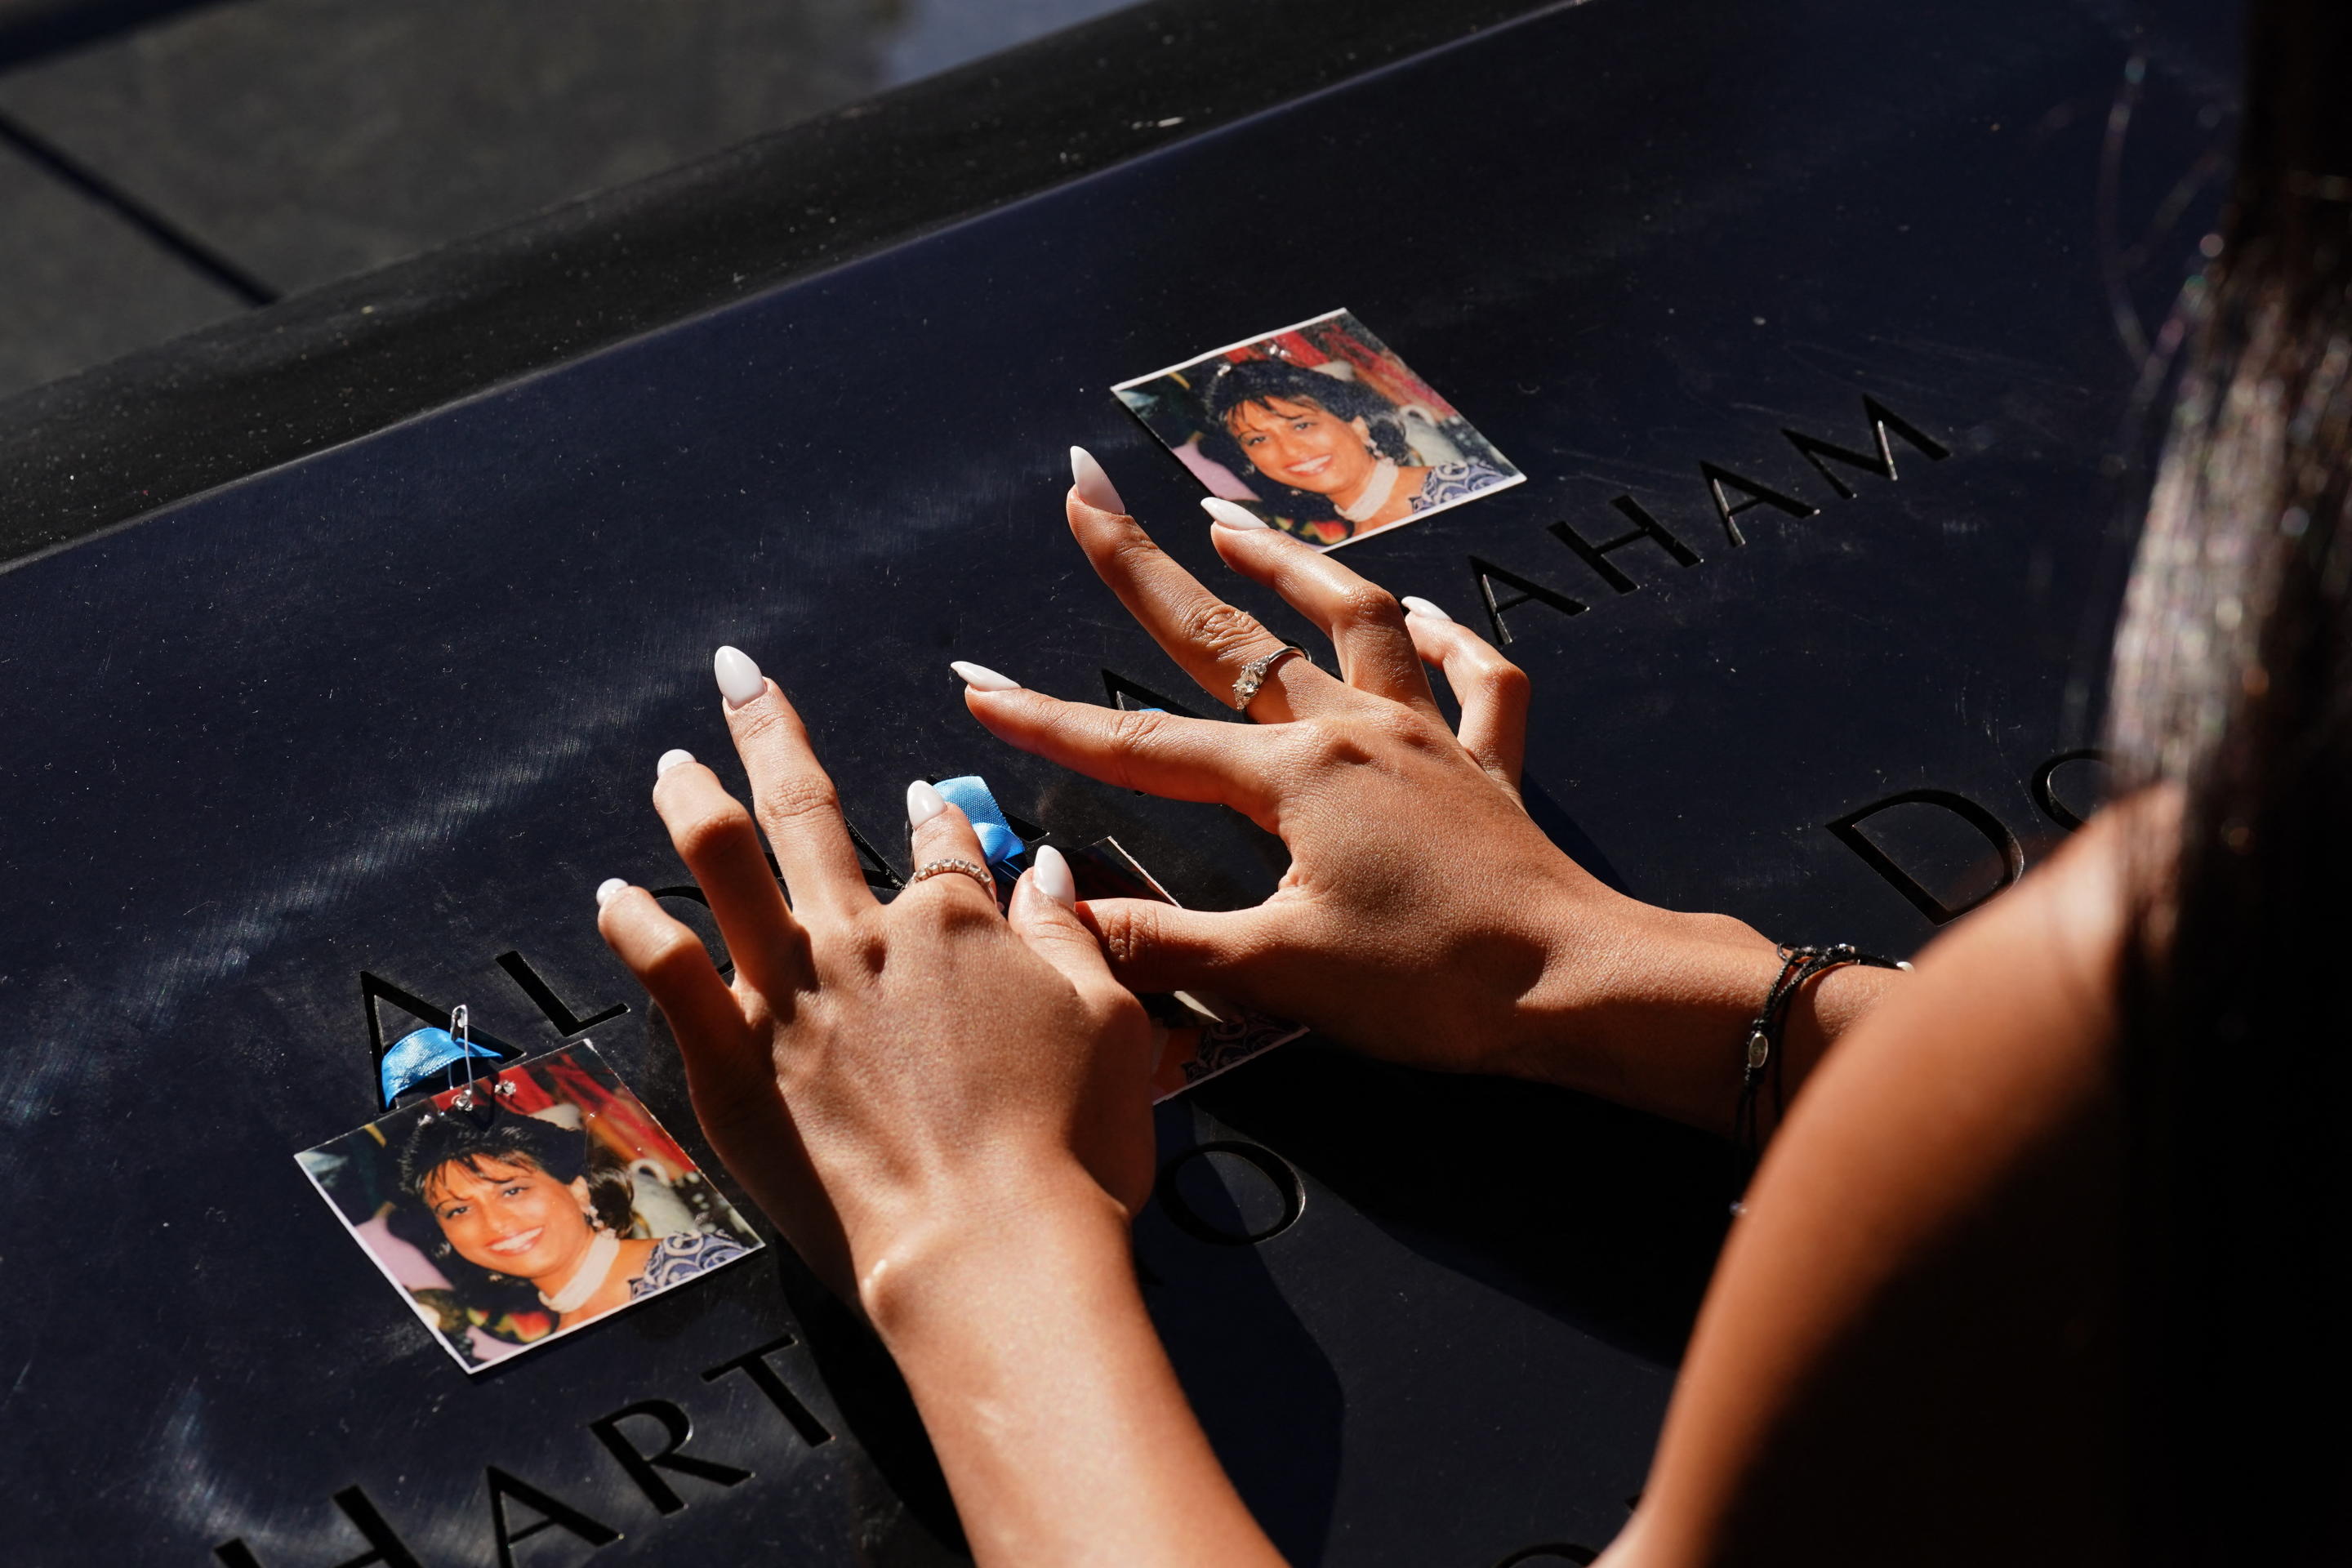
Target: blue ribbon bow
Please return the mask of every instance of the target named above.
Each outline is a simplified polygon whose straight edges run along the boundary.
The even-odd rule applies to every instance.
[[[974,827],[982,853],[991,868],[1014,874],[1010,861],[1025,852],[1026,847],[1010,825],[982,776],[969,775],[939,781],[935,786],[943,798],[962,811]]]
[[[390,1108],[401,1095],[425,1079],[469,1056],[497,1063],[499,1055],[468,1040],[462,1044],[445,1028],[430,1026],[417,1029],[398,1040],[385,1052],[381,1068],[381,1086],[385,1108]]]

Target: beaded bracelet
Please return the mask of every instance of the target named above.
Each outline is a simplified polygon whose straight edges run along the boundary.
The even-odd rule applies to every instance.
[[[1790,1007],[1799,991],[1809,982],[1837,968],[1855,964],[1909,972],[1910,963],[1864,952],[1849,942],[1825,946],[1779,946],[1782,965],[1752,1024],[1747,1043],[1741,1090],[1735,1116],[1734,1136],[1739,1162],[1738,1188],[1743,1196],[1760,1155],[1757,1117],[1759,1091],[1769,1070],[1777,1117],[1785,1111],[1780,1047]],[[1743,1201],[1736,1198],[1729,1207],[1735,1215],[1743,1211]]]

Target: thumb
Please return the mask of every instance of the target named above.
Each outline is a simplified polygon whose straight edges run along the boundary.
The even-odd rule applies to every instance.
[[[1138,994],[1199,988],[1237,991],[1240,971],[1265,948],[1258,910],[1219,912],[1188,910],[1169,903],[1136,899],[1091,900],[1076,912],[1099,941],[1113,975]]]
[[[1007,920],[1014,934],[1065,977],[1082,997],[1099,997],[1103,993],[1119,989],[1095,936],[1075,914],[1075,881],[1065,857],[1049,844],[1038,847],[1032,868],[1021,877],[1008,903]]]

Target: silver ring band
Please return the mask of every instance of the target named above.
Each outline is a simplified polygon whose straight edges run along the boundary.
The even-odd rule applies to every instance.
[[[928,862],[916,869],[907,884],[910,888],[934,876],[949,873],[964,874],[973,879],[994,898],[996,886],[994,878],[985,867],[962,858],[947,858]]]
[[[1232,686],[1232,705],[1237,711],[1245,712],[1250,702],[1257,695],[1273,667],[1282,659],[1294,654],[1313,662],[1306,649],[1294,643],[1285,643],[1282,647],[1244,665]]]

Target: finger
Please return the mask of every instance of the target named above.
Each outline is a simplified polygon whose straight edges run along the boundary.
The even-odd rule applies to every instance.
[[[1066,701],[1010,685],[992,689],[974,681],[965,692],[968,709],[992,732],[1011,744],[1104,782],[1168,798],[1227,805],[1265,826],[1276,812],[1272,759],[1276,731],[1160,712],[1110,709]]]
[[[738,998],[719,977],[698,936],[663,910],[650,893],[614,879],[599,889],[599,929],[608,944],[638,978],[670,1024],[680,1054],[698,1121],[740,1180],[757,1173],[754,1196],[805,1259],[849,1302],[856,1300],[845,1237],[778,1092],[767,1032],[746,1019]]]
[[[1424,600],[1409,599],[1405,625],[1422,658],[1439,665],[1462,710],[1457,736],[1464,747],[1486,772],[1516,791],[1518,786],[1524,754],[1530,686],[1523,671],[1476,634],[1454,621],[1439,607]]]
[[[976,833],[964,812],[950,804],[929,783],[917,779],[908,786],[908,808],[911,852],[918,880],[899,895],[893,907],[916,900],[919,908],[983,910],[992,915],[998,911],[995,886]],[[959,868],[923,877],[924,868],[946,862],[980,870],[980,877]]]
[[[751,813],[727,791],[711,771],[683,752],[665,754],[654,791],[654,804],[677,852],[703,892],[740,975],[782,1009],[810,975],[805,935],[785,903],[769,867]]]
[[[1410,705],[1434,718],[1439,713],[1422,664],[1404,626],[1405,616],[1395,597],[1324,552],[1235,507],[1213,511],[1212,540],[1223,560],[1241,574],[1273,589],[1327,634],[1338,653],[1341,679],[1360,691]]]
[[[671,1025],[698,1100],[708,1090],[724,1096],[767,1069],[765,1058],[733,993],[719,977],[698,934],[662,909],[646,889],[628,886],[616,879],[599,889],[599,931],[610,948],[634,973]]]
[[[721,648],[716,658],[727,721],[751,783],[754,811],[774,853],[794,904],[805,921],[814,914],[844,914],[872,905],[873,900],[843,818],[835,785],[814,755],[800,717],[773,681],[761,678],[756,665],[738,649]]]
[[[1247,999],[1257,975],[1273,957],[1273,931],[1262,907],[1221,912],[1190,910],[1151,900],[1108,899],[1089,900],[1078,907],[1077,915],[1100,943],[1114,978],[1139,994],[1208,988]]]
[[[1076,916],[1076,882],[1066,858],[1051,845],[1039,846],[1032,868],[1022,876],[1009,902],[1008,918],[1014,933],[1063,975],[1082,998],[1098,1005],[1122,993],[1092,931]]]
[[[1285,643],[1246,613],[1219,599],[1158,547],[1132,517],[1090,505],[1074,487],[1066,508],[1072,531],[1097,572],[1154,640],[1205,690],[1230,707],[1234,683],[1247,664],[1279,650]],[[1269,723],[1330,709],[1343,692],[1339,683],[1302,658],[1291,656],[1273,665],[1247,710],[1249,716]]]

